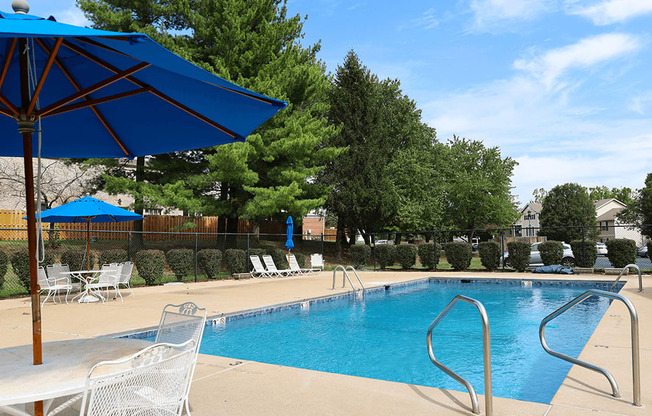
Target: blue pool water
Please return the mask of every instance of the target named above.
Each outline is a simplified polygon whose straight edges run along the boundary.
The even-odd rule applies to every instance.
[[[295,309],[227,322],[225,326],[206,327],[200,352],[239,359],[428,386],[464,391],[463,387],[429,362],[426,345],[426,333],[430,324],[454,296],[461,294],[477,299],[485,305],[490,321],[494,396],[544,403],[549,403],[572,365],[544,353],[538,338],[538,329],[541,319],[589,288],[608,289],[605,283],[562,285],[545,284],[523,287],[519,282],[493,281],[458,281],[441,282],[434,281],[397,289],[384,290],[368,294],[364,303],[347,298],[312,304],[307,311]],[[474,306],[460,301],[434,331],[434,352],[438,359],[471,382],[479,394],[484,393],[481,319]],[[575,357],[579,354],[609,305],[609,299],[593,297],[547,324],[546,337],[551,348]]]

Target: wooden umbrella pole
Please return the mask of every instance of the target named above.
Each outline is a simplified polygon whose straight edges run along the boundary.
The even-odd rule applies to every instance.
[[[87,249],[87,270],[90,270],[90,225],[91,217],[86,217],[87,223]]]

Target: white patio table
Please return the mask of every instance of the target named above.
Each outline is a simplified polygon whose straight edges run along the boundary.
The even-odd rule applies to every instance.
[[[78,303],[89,303],[98,302],[103,297],[99,291],[92,291],[87,285],[97,279],[97,277],[102,270],[79,270],[77,271],[61,272],[61,274],[66,275],[70,275],[74,277],[80,281],[84,288],[81,293],[77,295],[72,299],[74,301],[78,296],[79,298]]]
[[[32,345],[0,349],[0,412],[7,411],[6,406],[44,401],[45,415],[53,399],[60,397],[82,393],[85,388],[86,378],[91,367],[101,361],[114,360],[133,354],[152,344],[150,341],[135,339],[94,338],[47,343],[43,344],[43,364],[36,366],[32,364]],[[16,408],[13,414],[27,414]]]

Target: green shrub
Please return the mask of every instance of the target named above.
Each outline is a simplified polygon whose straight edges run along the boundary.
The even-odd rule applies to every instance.
[[[70,270],[85,270],[90,269],[92,270],[95,265],[95,256],[91,250],[90,257],[90,268],[86,256],[86,247],[78,249],[66,249],[61,255],[61,264],[67,264],[70,268]]]
[[[454,270],[464,270],[468,269],[471,263],[472,254],[472,250],[471,245],[467,243],[457,242],[450,242],[445,245],[445,251],[447,260]]]
[[[306,257],[304,254],[300,253],[294,253],[295,257],[300,268],[306,268]]]
[[[163,251],[159,250],[141,250],[134,256],[135,264],[139,276],[145,281],[146,285],[153,285],[157,280],[161,280],[163,278],[165,263],[165,255]]]
[[[403,269],[409,269],[415,265],[416,261],[417,253],[417,249],[415,245],[411,244],[403,244],[396,246],[396,258],[399,263]]]
[[[286,256],[287,252],[285,250],[276,248],[271,248],[267,250],[267,254],[271,256],[277,269],[287,269],[288,265]]]
[[[418,246],[418,254],[420,261],[421,265],[429,269],[434,269],[438,263],[439,259],[438,253],[436,251],[434,243],[423,243]]]
[[[384,245],[375,245],[375,255],[381,269],[385,269],[385,268],[394,264],[396,256],[395,253],[395,245],[382,244]]]
[[[563,257],[563,246],[562,242],[558,241],[547,241],[538,245],[542,261],[545,266],[552,265],[557,265],[561,264]]]
[[[262,256],[266,254],[266,250],[261,248],[251,248],[249,251],[249,255],[252,256],[259,256],[262,260]]]
[[[354,268],[360,268],[366,266],[368,261],[371,256],[371,247],[365,244],[357,244],[353,245],[349,248]]]
[[[607,256],[614,268],[622,268],[629,264],[636,264],[637,249],[635,241],[628,239],[613,239],[615,240],[610,240],[605,243],[607,247]]]
[[[14,273],[19,279],[22,286],[28,290],[30,290],[29,255],[27,250],[22,250],[11,254],[11,263]],[[55,258],[53,254],[49,252],[45,252],[44,261],[41,263],[44,267],[55,262]]]
[[[490,241],[488,242],[483,242],[478,244],[478,250],[481,262],[484,267],[489,270],[495,270],[499,268],[501,255],[500,249],[500,245],[495,242]]]
[[[4,283],[4,279],[7,271],[8,269],[9,262],[9,258],[5,252],[1,250],[0,251],[0,289]]]
[[[231,275],[238,273],[242,273],[246,272],[246,267],[247,263],[246,258],[246,251],[238,249],[228,249],[225,251],[224,258],[225,264],[228,271]],[[278,264],[276,263],[278,269]]]
[[[570,242],[571,247],[575,260],[575,262],[578,267],[582,267],[593,268],[597,259],[598,255],[597,251],[596,242],[592,240],[574,240]]]
[[[195,266],[194,251],[190,249],[181,248],[183,249],[170,249],[165,255],[168,265],[172,270],[177,280],[182,282],[183,277],[194,274]]]
[[[524,272],[529,265],[531,249],[531,245],[529,243],[514,241],[516,242],[510,242],[507,244],[508,250],[508,260],[510,265],[515,269],[520,272]]]
[[[217,278],[221,270],[222,256],[222,252],[217,249],[203,249],[198,252],[198,265],[204,275],[209,278]]]
[[[128,258],[127,251],[123,249],[112,249],[108,250],[105,250],[100,253],[99,260],[99,264],[122,263],[127,262]]]

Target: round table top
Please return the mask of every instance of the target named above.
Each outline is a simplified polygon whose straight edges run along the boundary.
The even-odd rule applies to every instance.
[[[32,364],[32,345],[0,349],[0,405],[26,403],[84,392],[86,379],[91,367],[101,361],[114,360],[131,355],[153,344],[149,341],[134,339],[93,338],[46,343],[42,345],[43,364],[36,366]]]

